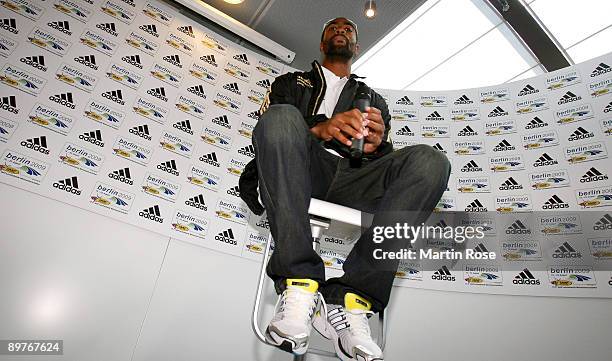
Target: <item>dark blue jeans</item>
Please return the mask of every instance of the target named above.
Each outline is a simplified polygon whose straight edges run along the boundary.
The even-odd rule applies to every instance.
[[[284,280],[288,278],[310,278],[320,282],[320,290],[328,304],[344,304],[344,293],[353,292],[371,301],[375,312],[384,309],[388,303],[395,274],[399,261],[392,261],[393,268],[372,261],[373,249],[399,246],[389,242],[378,244],[372,242],[371,228],[365,231],[352,249],[343,266],[344,273],[342,277],[325,280],[324,265],[319,255],[313,250],[308,211],[311,198],[316,198],[374,214],[374,224],[379,215],[389,212],[409,211],[415,218],[404,221],[417,225],[424,221],[433,210],[446,188],[450,172],[450,163],[444,154],[427,145],[417,145],[406,147],[374,160],[367,161],[359,168],[350,168],[348,158],[341,158],[329,153],[310,131],[298,109],[290,105],[272,105],[261,117],[253,131],[253,144],[255,148],[261,197],[266,210],[271,232],[275,242],[275,249],[267,267],[267,273],[275,282],[276,290],[280,293],[284,288]]]

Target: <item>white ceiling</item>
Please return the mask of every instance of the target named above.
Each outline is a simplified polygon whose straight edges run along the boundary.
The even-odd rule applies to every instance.
[[[378,16],[373,19],[368,19],[362,14],[366,0],[245,0],[242,4],[232,5],[220,0],[201,0],[207,3],[296,53],[296,57],[291,66],[300,69],[309,69],[312,61],[320,58],[319,45],[322,26],[329,19],[341,16],[352,19],[357,23],[359,32],[359,42],[363,53],[393,29],[421,5],[425,0],[377,0]]]

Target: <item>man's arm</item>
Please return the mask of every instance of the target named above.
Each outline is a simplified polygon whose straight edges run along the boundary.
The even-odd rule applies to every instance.
[[[295,106],[295,96],[292,92],[293,88],[292,88],[290,83],[292,78],[290,73],[287,73],[276,78],[268,89],[266,95],[262,104],[259,111],[261,115],[268,109],[270,105],[279,104],[290,104]]]
[[[288,73],[276,78],[271,85],[268,90],[259,111],[261,115],[268,109],[270,105],[279,104],[289,104],[294,106],[299,109],[300,105],[298,104],[298,100],[293,92],[295,88],[295,80],[292,73]],[[323,114],[317,114],[310,116],[304,116],[304,119],[310,129],[319,123],[326,121],[327,117]]]
[[[388,107],[383,97],[377,93],[373,91],[374,98],[373,107],[378,108],[381,112],[381,116],[383,120],[385,127],[382,137],[382,141],[377,148],[376,151],[377,152],[384,149],[393,149],[389,138],[389,134],[391,130],[391,118]]]

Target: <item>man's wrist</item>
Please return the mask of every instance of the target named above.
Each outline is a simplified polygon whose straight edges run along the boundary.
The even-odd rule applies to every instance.
[[[322,121],[314,124],[310,129],[311,133],[317,137],[317,138],[322,139],[322,135],[321,132],[324,126],[324,123],[327,121]]]

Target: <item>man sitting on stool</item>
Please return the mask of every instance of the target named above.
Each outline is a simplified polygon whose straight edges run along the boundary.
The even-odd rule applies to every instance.
[[[253,143],[257,157],[246,166],[239,183],[240,195],[255,214],[263,214],[263,208],[258,201],[257,188],[258,184],[276,247],[266,269],[280,295],[275,314],[266,331],[267,340],[284,350],[298,355],[306,353],[314,317],[314,327],[325,336],[333,340],[337,355],[343,360],[383,360],[382,352],[371,337],[367,317],[386,308],[399,260],[392,261],[393,268],[372,261],[372,250],[389,246],[372,242],[371,231],[364,232],[351,251],[343,266],[344,276],[326,281],[323,261],[313,249],[308,212],[311,197],[373,213],[375,222],[383,212],[419,211],[420,218],[406,220],[418,224],[431,213],[445,190],[450,172],[450,163],[444,154],[427,145],[413,145],[394,151],[388,139],[390,117],[385,100],[351,73],[351,62],[358,51],[357,28],[354,22],[345,18],[335,18],[324,25],[320,46],[323,57],[322,66],[315,60],[311,71],[284,74],[274,81],[262,107],[260,118],[253,132]],[[365,139],[361,168],[350,167],[350,139]],[[363,113],[352,106],[358,89],[369,92],[371,104]],[[328,315],[315,314],[320,294],[328,305]]]

